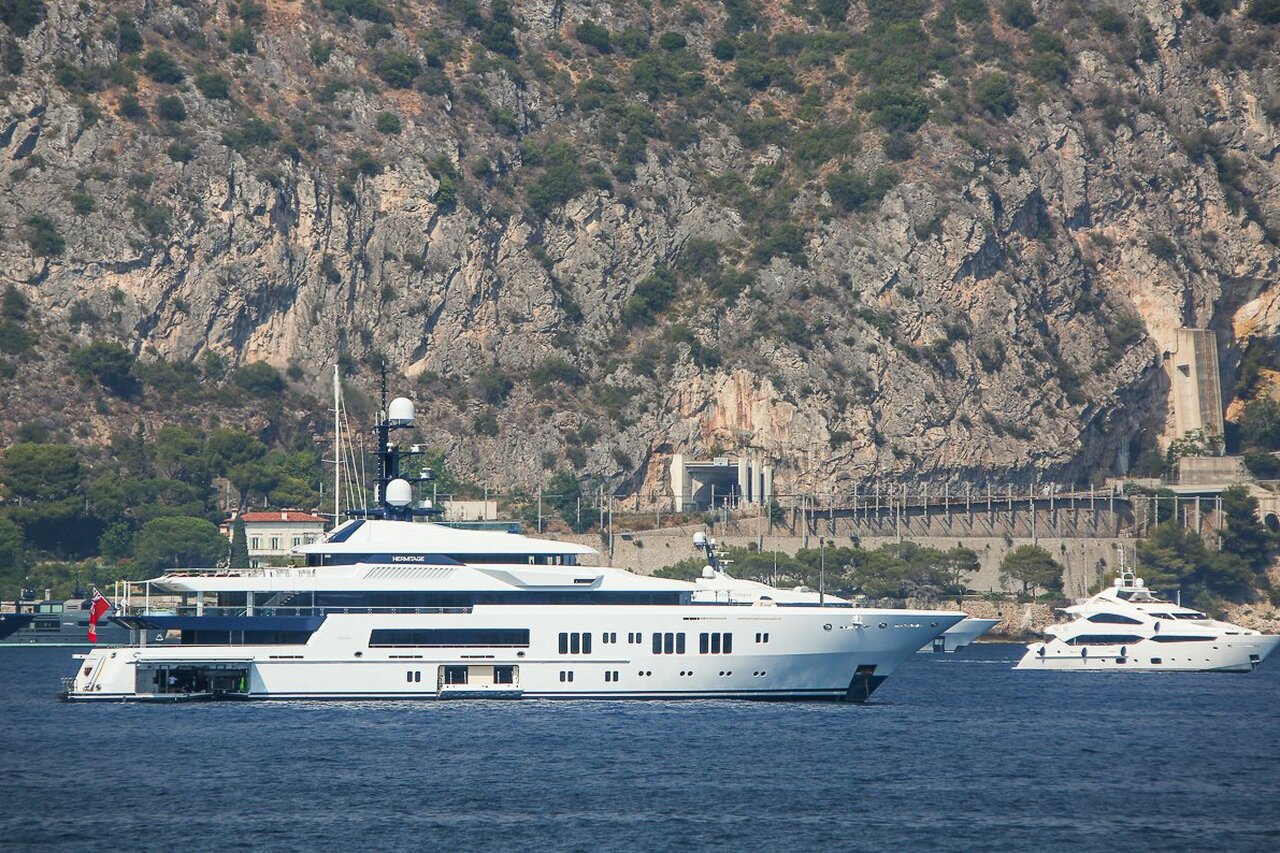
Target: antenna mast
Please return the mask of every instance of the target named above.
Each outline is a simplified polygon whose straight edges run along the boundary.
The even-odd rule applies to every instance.
[[[341,439],[341,390],[339,372],[339,365],[335,362],[333,376],[334,414],[334,527],[340,523],[341,513],[340,509],[341,487],[342,448]]]

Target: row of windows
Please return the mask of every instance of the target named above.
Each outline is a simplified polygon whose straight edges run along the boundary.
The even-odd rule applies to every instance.
[[[291,536],[292,547],[296,548],[304,544],[311,544],[315,542],[318,537],[314,534],[309,534],[302,536]],[[277,551],[282,549],[282,537],[278,536],[272,536],[268,538],[269,546],[269,550],[273,550]],[[251,550],[258,551],[262,549],[262,536],[250,536],[249,546]]]
[[[768,643],[770,640],[770,636],[768,632],[757,632],[755,635],[755,643]]]
[[[563,632],[559,633],[558,648],[560,654],[590,654],[592,650],[592,636],[590,632],[584,633],[574,632],[570,633]]]
[[[686,650],[685,633],[663,633],[655,632],[652,636],[652,648],[653,654],[684,654]]]
[[[1132,635],[1080,635],[1067,640],[1068,645],[1080,646],[1126,645],[1140,642],[1145,639],[1158,643],[1203,642],[1217,641],[1215,636],[1182,636],[1158,634],[1149,638]]]
[[[573,682],[574,678],[574,671],[560,671],[559,675],[559,679],[561,683],[569,682]]]
[[[421,683],[421,671],[406,671],[406,683]]]
[[[314,593],[301,593],[304,598],[295,601],[294,606],[334,609],[435,608],[470,607],[480,605],[676,605],[682,603],[682,592],[629,592],[591,591],[569,592],[533,591],[464,591],[450,592],[428,591],[397,592],[319,591]],[[244,592],[218,594],[218,606],[229,607],[246,606],[246,596]]]
[[[704,632],[699,635],[699,654],[732,654],[733,637],[732,633],[724,633],[714,632],[708,633]]]
[[[619,671],[605,671],[605,682],[619,682]]]
[[[388,647],[529,647],[530,629],[502,628],[435,628],[431,629],[372,629],[369,641],[370,648]]]

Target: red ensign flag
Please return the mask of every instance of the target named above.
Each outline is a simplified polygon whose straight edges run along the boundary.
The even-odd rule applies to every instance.
[[[94,587],[90,611],[88,634],[89,642],[96,643],[97,639],[96,626],[100,619],[108,610],[112,608],[112,604]]]

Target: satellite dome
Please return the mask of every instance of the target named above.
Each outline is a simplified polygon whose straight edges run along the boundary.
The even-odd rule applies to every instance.
[[[416,416],[414,404],[407,398],[399,397],[392,400],[388,408],[387,419],[391,425],[412,425]]]
[[[387,484],[386,491],[386,502],[392,506],[401,507],[408,506],[412,501],[412,487],[410,483],[403,479],[398,478],[391,481]]]

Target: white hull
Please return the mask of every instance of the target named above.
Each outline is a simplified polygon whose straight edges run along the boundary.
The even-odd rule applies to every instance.
[[[72,700],[175,700],[206,697],[205,689],[186,694],[164,683],[169,673],[223,673],[219,698],[275,699],[450,698],[666,698],[863,699],[921,645],[963,618],[957,612],[889,611],[842,608],[732,606],[477,606],[471,614],[330,614],[305,645],[176,646],[94,650],[85,657],[65,697]],[[381,648],[368,645],[372,629],[453,628],[506,628],[530,626],[528,647]],[[733,648],[730,654],[699,654],[700,632],[732,633]],[[592,633],[590,654],[560,654],[558,640],[560,632]],[[653,653],[653,633],[685,633],[684,654]],[[466,683],[449,684],[464,667]]]
[[[919,652],[939,652],[952,653],[961,651],[998,624],[1000,620],[994,619],[982,619],[967,617],[960,622],[921,648]]]
[[[1249,672],[1270,654],[1280,642],[1279,636],[1253,634],[1223,636],[1211,641],[1162,643],[1149,639],[1122,646],[1074,647],[1057,640],[1044,643],[1029,644],[1026,652],[1015,668],[1028,669],[1079,671],[1154,671]]]

